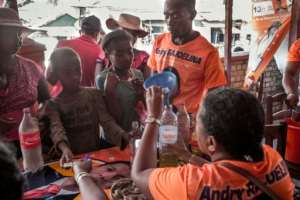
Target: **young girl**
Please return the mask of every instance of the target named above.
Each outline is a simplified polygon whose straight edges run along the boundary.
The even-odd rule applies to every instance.
[[[139,38],[145,38],[149,33],[142,29],[141,24],[141,19],[137,16],[126,13],[124,13],[120,14],[118,21],[113,18],[109,18],[106,20],[106,24],[109,29],[114,30],[118,28],[124,30],[129,33],[132,37],[132,45],[134,46]],[[151,72],[147,65],[148,57],[149,59],[149,54],[146,52],[133,47],[133,61],[131,67],[135,69],[139,69],[142,72],[145,79],[149,77]]]
[[[133,57],[133,51],[131,43],[131,37],[126,31],[122,30],[117,30],[107,34],[103,39],[102,43],[102,47],[105,52],[106,56],[110,61],[111,67],[107,69],[100,73],[96,80],[97,88],[105,92],[105,98],[108,106],[108,110],[122,128],[127,131],[131,131],[131,125],[133,121],[138,121],[139,117],[136,108],[137,103],[144,100],[143,79],[142,73],[138,70],[131,68]]]
[[[52,77],[56,77],[56,81],[60,81],[63,87],[63,91],[56,97],[51,99],[47,104],[45,109],[46,115],[50,122],[50,136],[54,144],[62,153],[61,161],[63,162],[71,160],[73,155],[97,150],[101,148],[100,141],[100,133],[99,126],[101,125],[106,133],[105,138],[111,143],[115,145],[123,146],[128,143],[129,135],[115,123],[114,119],[110,116],[106,109],[105,103],[103,99],[102,92],[92,88],[88,88],[80,87],[81,73],[81,65],[79,57],[72,49],[66,48],[55,49],[50,58],[50,64]]]
[[[188,164],[177,168],[156,168],[157,164],[157,141],[162,110],[163,99],[162,90],[156,87],[152,87],[147,92],[147,105],[149,117],[147,121],[141,143],[134,160],[131,173],[132,178],[144,193],[154,199],[176,199],[180,200],[191,199],[198,199],[202,200],[213,199],[272,199],[267,192],[263,192],[258,186],[240,173],[236,171],[237,167],[249,173],[261,182],[279,199],[285,199],[289,200],[293,199],[294,190],[294,186],[286,166],[280,155],[270,147],[262,144],[264,125],[264,113],[262,107],[254,96],[241,90],[228,88],[212,90],[204,100],[197,117],[196,128],[199,149],[210,157],[212,162],[208,163],[204,160],[197,165]]]

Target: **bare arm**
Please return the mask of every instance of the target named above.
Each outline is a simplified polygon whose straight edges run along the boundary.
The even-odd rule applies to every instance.
[[[107,199],[105,195],[98,186],[93,180],[91,177],[90,177],[87,176],[82,178],[78,185],[81,193],[81,199],[84,200],[105,200]]]
[[[81,199],[84,200],[107,200],[107,199],[104,193],[100,188],[101,188],[101,185],[97,184],[97,182],[90,176],[85,176],[79,180],[78,184],[81,194]],[[76,161],[74,165],[73,170],[75,174],[75,177],[80,173],[84,172],[89,173],[92,167],[92,165],[91,161],[86,161],[82,160],[80,161]]]
[[[284,73],[283,78],[283,85],[284,89],[287,94],[287,102],[289,106],[294,107],[297,105],[298,101],[298,78],[300,66],[300,63],[298,62],[288,62],[288,64]]]
[[[283,85],[284,89],[287,94],[293,93],[294,94],[298,94],[297,87],[298,84],[296,79],[297,79],[299,72],[300,66],[300,62],[288,62],[288,64],[284,73],[283,80]]]
[[[140,146],[135,156],[131,172],[131,176],[134,181],[144,194],[148,196],[151,196],[148,186],[150,175],[154,168],[155,169],[157,165],[157,149],[156,144],[158,136],[158,125],[154,123],[150,124],[146,124]]]
[[[115,75],[109,73],[106,78],[104,85],[105,98],[109,113],[113,116],[115,120],[119,123],[121,122],[121,114],[122,110],[120,105],[117,99],[116,89],[119,82],[119,81]]]
[[[69,162],[72,160],[73,156],[72,152],[68,144],[68,139],[66,135],[66,132],[61,121],[59,113],[56,109],[56,104],[55,106],[53,102],[48,101],[46,105],[45,111],[45,115],[46,115],[50,122],[50,137],[52,141],[54,144],[54,146],[62,152],[62,156],[61,157],[60,162],[61,166],[64,162]]]
[[[157,162],[157,142],[159,130],[159,125],[156,123],[148,123],[145,127],[140,147],[139,147],[135,156],[131,172],[131,176],[134,181],[146,196],[151,196],[148,185],[151,172],[156,168]],[[162,91],[161,89],[152,87],[147,92],[147,106],[149,115],[157,119],[161,117],[163,98]]]

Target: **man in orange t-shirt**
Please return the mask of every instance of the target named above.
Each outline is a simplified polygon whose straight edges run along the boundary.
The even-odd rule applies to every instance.
[[[298,84],[298,78],[300,67],[300,39],[299,39],[294,42],[290,48],[288,55],[288,63],[283,76],[283,86],[287,95],[287,103],[291,108],[296,107],[299,101]]]
[[[170,33],[166,33],[159,36],[155,40],[152,52],[148,61],[148,65],[152,70],[154,72],[160,72],[169,67],[173,67],[178,71],[180,82],[180,90],[178,96],[174,98],[173,104],[177,106],[184,103],[189,113],[196,113],[202,98],[208,90],[226,85],[226,79],[224,71],[224,67],[220,60],[218,52],[207,40],[196,31],[192,30],[192,21],[196,15],[195,4],[195,0],[182,1],[184,0],[167,0],[165,4],[164,13],[167,25]]]
[[[198,157],[197,164],[194,156],[189,153],[185,156],[189,162],[195,164],[187,164],[179,167],[157,168],[157,138],[159,134],[159,120],[161,116],[163,104],[162,88],[152,87],[147,92],[147,106],[149,114],[141,142],[134,159],[131,172],[131,176],[136,185],[141,189],[143,193],[154,199],[161,200],[221,200],[226,199],[230,200],[271,199],[271,195],[265,193],[253,182],[228,166],[230,164],[243,170],[245,170],[262,183],[268,188],[276,199],[293,200],[295,187],[292,181],[285,163],[280,155],[273,149],[270,146],[262,145],[262,139],[264,132],[264,113],[261,105],[256,98],[251,94],[239,89],[229,88],[219,88],[209,92],[203,101],[196,120],[196,132],[199,150],[209,156],[211,161],[210,163]]]

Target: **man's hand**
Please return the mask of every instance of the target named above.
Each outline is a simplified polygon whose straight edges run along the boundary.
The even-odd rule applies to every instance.
[[[296,107],[299,101],[298,95],[291,93],[287,95],[286,102],[289,107],[294,108]]]

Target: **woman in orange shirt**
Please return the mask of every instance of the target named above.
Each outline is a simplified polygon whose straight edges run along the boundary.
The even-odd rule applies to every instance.
[[[294,185],[283,160],[277,152],[267,145],[262,145],[263,132],[264,128],[264,112],[262,107],[254,96],[242,90],[229,88],[221,89],[217,89],[210,92],[203,102],[197,117],[196,130],[199,149],[210,157],[212,163],[203,162],[198,165],[187,164],[176,168],[157,168],[157,140],[159,132],[160,119],[162,111],[163,94],[161,89],[153,87],[147,91],[147,99],[148,117],[143,136],[138,150],[134,159],[131,174],[134,181],[146,195],[155,199],[176,199],[180,200],[191,199],[199,199],[203,200],[216,199],[254,199],[259,197],[263,199],[293,199],[294,191]],[[259,181],[263,183],[269,192],[262,192],[262,189],[243,175],[232,168],[232,166],[248,172]]]

